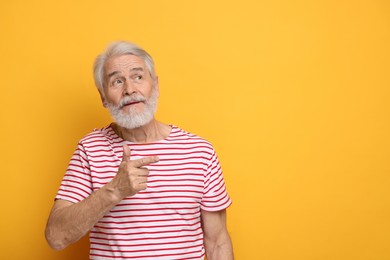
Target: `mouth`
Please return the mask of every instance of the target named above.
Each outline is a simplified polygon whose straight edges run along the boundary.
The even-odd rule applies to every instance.
[[[131,102],[127,102],[120,107],[122,108],[127,107],[141,103],[143,103],[143,101],[133,101]]]

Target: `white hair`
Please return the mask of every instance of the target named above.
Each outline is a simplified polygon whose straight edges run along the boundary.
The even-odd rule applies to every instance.
[[[143,59],[151,77],[153,80],[156,79],[156,75],[154,67],[154,62],[152,58],[146,51],[134,44],[129,42],[123,41],[118,41],[110,44],[103,53],[98,56],[95,60],[94,65],[94,77],[96,86],[101,94],[104,95],[104,73],[105,75],[104,66],[108,59],[115,56],[119,56],[123,55],[130,54],[134,55]]]

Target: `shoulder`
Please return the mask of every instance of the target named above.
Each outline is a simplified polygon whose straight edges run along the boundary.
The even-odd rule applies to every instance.
[[[110,125],[100,128],[96,128],[91,132],[86,135],[79,141],[79,145],[81,145],[85,148],[90,148],[98,146],[104,146],[111,145],[116,142],[117,142],[115,134],[111,128]]]
[[[188,131],[184,130],[177,126],[173,125],[170,126],[172,126],[172,130],[170,135],[168,139],[169,141],[186,143],[189,144],[194,144],[199,145],[207,149],[214,150],[212,143],[200,136],[192,133]]]

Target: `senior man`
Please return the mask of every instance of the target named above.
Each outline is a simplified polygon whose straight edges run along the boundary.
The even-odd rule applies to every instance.
[[[114,42],[100,55],[96,58],[94,66],[94,76],[103,104],[110,112],[115,122],[85,136],[78,144],[62,181],[49,217],[45,233],[47,241],[52,248],[60,250],[75,242],[89,232],[90,240],[90,259],[204,259],[205,254],[208,260],[223,259],[233,259],[232,244],[226,226],[226,209],[231,203],[225,187],[222,171],[215,151],[209,142],[174,125],[168,125],[156,120],[154,115],[156,110],[159,88],[153,60],[149,54],[138,46],[128,42]]]

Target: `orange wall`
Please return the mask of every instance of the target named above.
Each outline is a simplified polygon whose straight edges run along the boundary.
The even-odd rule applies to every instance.
[[[255,0],[229,1],[134,1],[130,0],[96,1],[13,0],[0,3],[1,142],[1,186],[0,243],[2,259],[88,259],[88,240],[57,253],[47,246],[43,234],[46,220],[62,176],[78,140],[94,128],[108,124],[111,119],[101,105],[92,77],[92,60],[110,41],[120,39],[132,40],[147,49],[155,58],[160,81],[161,94],[158,118],[205,137],[214,144],[222,163],[229,192],[234,202],[228,213],[228,223],[237,259],[298,260],[390,259],[390,134],[390,2],[377,0],[363,1],[303,1],[293,0],[259,1]]]

